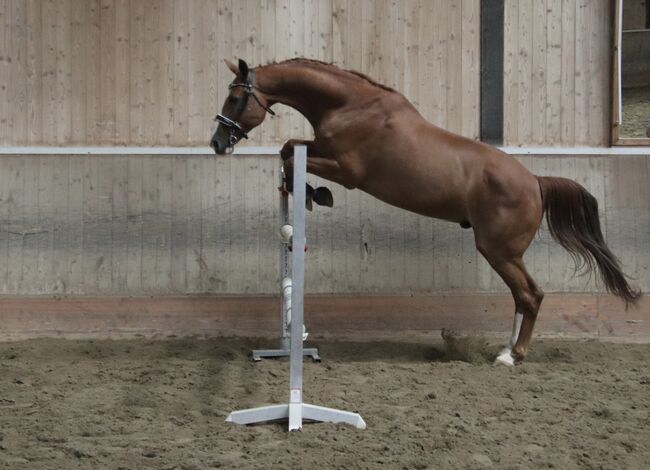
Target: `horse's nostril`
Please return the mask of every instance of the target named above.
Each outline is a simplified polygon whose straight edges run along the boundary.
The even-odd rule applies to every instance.
[[[215,152],[220,153],[223,151],[223,147],[224,147],[223,143],[218,140],[220,139],[213,139],[211,142],[210,146],[214,149]]]

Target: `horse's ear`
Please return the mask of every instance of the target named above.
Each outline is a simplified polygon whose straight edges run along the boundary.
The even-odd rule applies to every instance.
[[[249,68],[247,63],[242,59],[239,59],[238,66],[239,64],[239,71],[241,75],[241,77],[245,79],[248,75]]]
[[[225,63],[232,72],[233,74],[237,75],[239,71],[236,65],[227,59],[223,59]]]

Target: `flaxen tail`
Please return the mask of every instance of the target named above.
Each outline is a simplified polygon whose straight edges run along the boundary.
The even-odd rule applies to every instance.
[[[637,302],[641,296],[640,291],[631,287],[628,283],[618,260],[606,245],[600,227],[597,200],[584,188],[576,182],[569,179],[557,177],[538,177],[543,199],[543,208],[546,213],[547,224],[552,237],[571,254],[579,268],[585,267],[592,271],[597,264],[602,279],[608,291],[624,300],[627,306]]]

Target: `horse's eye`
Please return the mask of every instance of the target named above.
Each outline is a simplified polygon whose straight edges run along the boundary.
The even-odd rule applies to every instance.
[[[229,95],[227,99],[227,102],[230,104],[235,104],[238,100],[238,98],[233,96]]]

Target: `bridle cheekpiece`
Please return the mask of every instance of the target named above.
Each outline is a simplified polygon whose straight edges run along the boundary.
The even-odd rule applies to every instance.
[[[236,118],[229,118],[221,114],[217,114],[215,120],[229,131],[229,142],[230,146],[234,146],[243,138],[248,139],[248,136],[238,121],[247,107],[251,95],[255,100],[265,111],[274,116],[275,112],[263,104],[254,92],[255,88],[254,83],[254,74],[253,69],[249,69],[246,80],[246,82],[234,82],[229,85],[229,90],[237,87],[241,87],[245,89],[245,93],[243,97],[239,102],[235,112]]]

